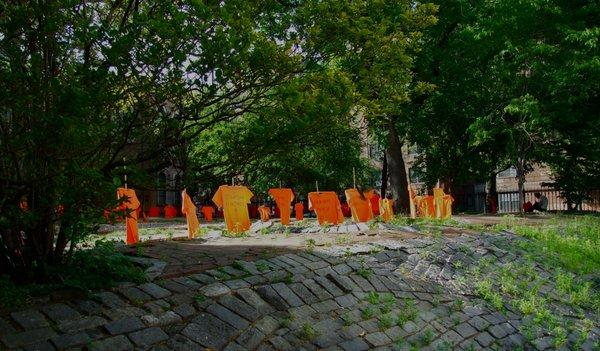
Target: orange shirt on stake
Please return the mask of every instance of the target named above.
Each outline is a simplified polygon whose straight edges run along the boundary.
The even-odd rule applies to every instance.
[[[127,210],[126,225],[126,244],[130,245],[139,242],[139,237],[137,223],[138,216],[137,215],[137,208],[141,205],[135,193],[135,190],[130,188],[117,188],[117,198],[120,200],[125,197],[121,205],[121,210]]]
[[[373,195],[373,191],[367,191],[363,193],[364,197],[360,195],[362,194],[356,189],[352,188],[345,191],[345,194],[352,214],[352,218],[354,222],[366,222],[373,218],[373,214],[371,205],[371,198]]]
[[[326,191],[324,192],[311,192],[308,194],[309,204],[309,210],[314,210],[317,216],[318,221],[320,225],[329,224],[339,224],[343,223],[344,219],[341,209],[340,203],[336,193],[332,191]]]
[[[260,215],[260,219],[264,222],[269,221],[270,217],[270,211],[269,207],[262,205],[258,207],[258,211]]]
[[[393,215],[393,201],[394,200],[385,198],[380,200],[380,211],[382,220],[387,223],[388,221],[392,219]]]
[[[303,220],[304,210],[304,206],[302,202],[298,202],[294,205],[295,213],[295,217],[297,221],[299,221]]]
[[[186,217],[188,229],[188,238],[193,239],[196,234],[200,224],[196,213],[197,208],[190,197],[186,192],[186,190],[182,190],[182,212]]]
[[[291,203],[294,199],[294,195],[291,189],[287,188],[271,188],[268,192],[274,199],[276,203],[279,210],[281,222],[284,225],[290,225]]]
[[[224,209],[224,217],[228,231],[237,232],[242,232],[248,230],[250,227],[250,222],[247,203],[248,204],[253,195],[251,191],[244,186],[235,186],[221,185],[211,200],[218,206]]]
[[[204,205],[206,206],[202,206],[201,209],[203,215],[207,223],[208,222],[212,222],[214,212],[214,208],[212,206]]]

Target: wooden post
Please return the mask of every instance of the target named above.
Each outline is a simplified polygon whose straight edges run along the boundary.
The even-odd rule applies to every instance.
[[[356,180],[355,169],[353,166],[353,188],[356,189]]]
[[[126,190],[128,188],[127,179],[127,170],[126,161],[126,157],[123,157],[124,167],[124,186]]]
[[[315,181],[316,185],[316,191],[319,192],[319,190],[318,181]]]

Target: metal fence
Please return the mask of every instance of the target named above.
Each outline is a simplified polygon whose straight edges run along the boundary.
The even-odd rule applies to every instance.
[[[558,190],[550,189],[531,189],[525,191],[525,202],[530,201],[528,202],[535,203],[535,198],[534,194],[538,192],[547,197],[548,201],[548,211],[565,211],[568,209],[565,199],[560,196],[560,192]],[[519,196],[518,191],[511,191],[507,192],[498,192],[498,213],[505,213],[518,212],[522,205],[519,202]],[[579,210],[586,211],[600,211],[600,190],[593,190],[588,192],[588,196],[592,199],[581,204]]]
[[[486,213],[486,192],[461,193],[454,194],[455,200],[455,205],[454,207],[456,212],[477,213]],[[567,205],[565,199],[561,196],[558,190],[545,188],[547,189],[530,189],[525,191],[525,201],[535,202],[535,193],[539,192],[548,198],[548,211],[567,211]],[[522,205],[519,202],[519,197],[517,189],[512,191],[506,191],[498,192],[498,204],[497,209],[499,213],[513,213],[518,212]],[[593,211],[600,212],[600,190],[590,190],[587,195],[592,199],[582,203],[578,210],[585,211]]]

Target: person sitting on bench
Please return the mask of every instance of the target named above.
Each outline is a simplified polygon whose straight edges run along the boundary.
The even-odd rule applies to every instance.
[[[542,212],[546,212],[548,208],[548,200],[546,196],[538,192],[537,191],[534,195],[536,199],[535,203],[533,205],[532,210],[536,210]]]

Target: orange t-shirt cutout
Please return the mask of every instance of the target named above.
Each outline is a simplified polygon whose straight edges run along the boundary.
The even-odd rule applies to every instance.
[[[303,220],[304,216],[304,206],[302,202],[298,202],[294,205],[295,213],[295,217],[297,221],[299,221]]]
[[[271,188],[268,192],[270,196],[274,199],[279,210],[279,215],[282,225],[290,225],[291,207],[291,203],[294,198],[294,194],[290,188]]]
[[[119,200],[126,196],[126,199],[122,202],[121,207],[122,210],[127,210],[126,223],[126,244],[129,245],[137,243],[139,241],[139,237],[137,223],[138,218],[137,214],[137,210],[141,203],[139,201],[135,193],[135,190],[130,188],[117,188],[117,197]]]
[[[195,205],[190,197],[186,192],[186,190],[182,190],[182,207],[181,211],[186,217],[187,224],[188,228],[188,238],[192,240],[195,236],[200,225],[196,213],[197,209]]]
[[[352,218],[354,222],[367,222],[373,218],[373,214],[371,206],[371,199],[373,195],[373,191],[367,191],[363,193],[364,197],[361,196],[360,192],[355,188],[345,190],[345,194],[352,214]]]
[[[308,194],[309,204],[309,210],[314,210],[317,216],[317,219],[320,225],[329,224],[333,224],[335,225],[343,223],[344,219],[341,209],[340,203],[336,193],[332,191],[327,191],[323,192],[311,192]]]
[[[250,222],[247,203],[248,204],[253,196],[252,192],[246,186],[233,186],[223,185],[219,187],[212,200],[217,206],[223,208],[225,221],[228,231],[235,232],[242,232],[248,230],[250,227]]]

